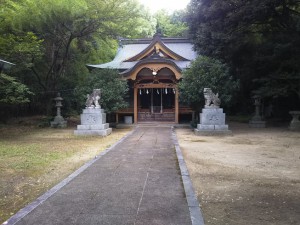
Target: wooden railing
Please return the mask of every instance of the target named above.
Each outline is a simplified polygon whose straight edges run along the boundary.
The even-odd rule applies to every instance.
[[[127,108],[121,109],[116,112],[119,114],[123,114],[134,113],[134,108],[132,107]]]
[[[187,107],[179,107],[179,114],[192,114],[194,112],[191,108]],[[117,113],[121,114],[125,114],[134,113],[134,109],[133,107],[129,107],[129,108],[122,109],[117,112]],[[163,109],[163,113],[174,113],[175,111],[174,107],[173,109]],[[139,107],[138,112],[151,112],[151,110],[150,109],[140,108]]]
[[[183,106],[179,107],[179,114],[190,114],[194,113],[194,109],[193,111],[192,108],[188,107],[181,107]]]
[[[175,120],[175,113],[165,113],[167,112],[161,113],[157,113],[143,112],[139,112],[138,115],[138,119],[140,122],[155,121],[163,121],[174,122]]]

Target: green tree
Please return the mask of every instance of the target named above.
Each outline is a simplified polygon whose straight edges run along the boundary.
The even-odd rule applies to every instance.
[[[120,78],[120,76],[117,70],[107,69],[94,69],[78,87],[76,88],[75,93],[78,99],[78,101],[82,103],[81,108],[84,106],[86,99],[87,94],[92,93],[93,89],[101,89],[101,98],[100,103],[101,107],[105,109],[107,113],[115,112],[119,109],[127,107],[127,103],[125,99],[128,93],[128,88],[127,81]]]
[[[156,24],[157,22],[155,18],[150,12],[149,10],[142,5],[140,9],[141,15],[141,17],[137,18],[136,22],[137,24],[136,28],[137,32],[136,36],[133,37],[135,38],[140,38],[151,37],[155,34],[156,28]]]
[[[254,91],[263,95],[272,97],[277,96],[299,96],[300,100],[300,66],[297,62],[299,58],[300,46],[300,2],[297,0],[254,0],[250,1],[236,0],[223,1],[215,0],[192,0],[188,8],[189,31],[194,41],[197,51],[201,54],[216,58],[228,64],[233,72],[241,81],[241,95],[244,99],[249,99]]]
[[[10,76],[3,73],[0,73],[0,106],[2,102],[2,104],[15,105],[19,104],[28,103],[29,101],[29,96],[33,94],[26,85],[25,85],[20,82],[15,78]]]
[[[5,12],[8,17],[5,21],[17,30],[28,31],[32,31],[43,41],[43,45],[45,49],[44,60],[37,60],[33,57],[31,58],[32,62],[30,69],[37,79],[40,85],[44,91],[55,90],[58,82],[62,77],[68,75],[67,71],[72,61],[71,51],[75,41],[77,41],[77,47],[81,47],[86,42],[93,42],[97,37],[96,36],[104,38],[109,37],[116,37],[120,35],[130,35],[135,31],[129,28],[133,27],[135,19],[140,15],[136,8],[136,2],[131,0],[110,0],[106,1],[88,0],[66,0],[68,1],[52,0],[37,1],[29,0],[23,0],[16,2],[8,1]]]
[[[233,78],[230,74],[229,69],[226,65],[215,59],[203,56],[199,56],[193,63],[192,61],[191,67],[183,72],[183,80],[179,83],[180,97],[180,101],[188,104],[192,106],[197,109],[199,106],[204,104],[203,89],[206,88],[211,88],[215,93],[219,93],[221,101],[224,105],[230,105],[235,95],[238,91],[239,83],[233,79]]]
[[[185,19],[185,15],[184,11],[176,11],[171,14],[170,14],[165,10],[161,10],[154,14],[154,16],[157,22],[157,29],[160,29],[160,31],[164,36],[171,37],[182,37],[186,36],[187,31],[188,27],[184,20]]]
[[[41,58],[43,54],[43,50],[42,46],[43,40],[39,40],[37,36],[32,32],[13,32],[6,30],[0,28],[0,51],[1,57],[14,62],[18,66],[13,68],[13,71],[18,71],[32,66],[32,59],[33,57],[37,60]],[[0,26],[1,28],[1,21]]]
[[[55,95],[57,91],[68,90],[75,88],[83,79],[89,73],[85,65],[110,61],[114,56],[118,46],[117,40],[120,36],[125,37],[136,37],[140,34],[150,32],[140,28],[147,23],[147,18],[142,12],[140,6],[136,0],[109,0],[105,1],[93,0],[45,0],[41,1],[27,0],[14,1],[10,0],[3,0],[0,12],[0,56],[17,64],[14,69],[14,75],[38,94],[35,98],[35,103],[31,106],[44,110],[40,113],[49,113],[52,106],[51,100]],[[38,103],[43,101],[43,106]],[[70,100],[74,97],[70,95]]]

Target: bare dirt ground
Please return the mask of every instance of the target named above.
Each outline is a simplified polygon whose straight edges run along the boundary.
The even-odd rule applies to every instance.
[[[176,131],[190,174],[196,192],[202,209],[206,225],[296,225],[300,224],[300,132],[292,132],[287,130],[287,128],[266,128],[260,129],[248,128],[248,124],[230,123],[230,128],[233,132],[233,136],[214,137],[200,136],[194,136],[192,129],[177,129]]]

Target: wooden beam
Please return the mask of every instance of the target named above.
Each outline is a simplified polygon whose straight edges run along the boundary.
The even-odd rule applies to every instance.
[[[175,123],[179,123],[179,95],[177,86],[176,85],[175,92]]]
[[[137,99],[138,101],[137,96],[138,98],[138,88],[136,87],[134,87],[134,123],[136,124],[138,121],[137,122],[138,118],[138,104],[136,103],[138,103]]]
[[[170,83],[156,83],[158,84],[152,83],[147,83],[143,84],[137,84],[134,86],[141,89],[150,88],[175,88],[176,86],[176,84]]]
[[[120,123],[119,122],[119,117],[117,112],[116,114],[116,124]]]

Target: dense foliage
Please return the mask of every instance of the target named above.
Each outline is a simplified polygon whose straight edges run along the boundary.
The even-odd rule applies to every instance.
[[[135,27],[135,19],[139,16],[139,12],[135,2],[130,0],[111,0],[107,1],[87,0],[75,0],[59,1],[47,0],[39,1],[27,0],[17,1],[7,1],[6,7],[1,16],[6,26],[7,33],[3,32],[4,39],[8,33],[19,32],[18,36],[28,34],[28,32],[32,32],[39,42],[35,44],[37,49],[39,45],[43,48],[42,57],[38,57],[30,48],[31,55],[26,55],[29,61],[28,68],[36,78],[40,87],[44,91],[55,90],[61,78],[65,76],[72,76],[69,72],[70,65],[74,62],[74,51],[86,52],[95,49],[101,40],[116,37],[120,35],[129,35],[135,32],[128,28]]]
[[[191,68],[183,72],[183,81],[179,84],[180,92],[180,101],[196,107],[203,106],[204,102],[203,93],[203,89],[208,87],[211,88],[214,93],[219,93],[222,104],[225,107],[231,104],[235,94],[238,92],[239,85],[237,81],[234,81],[232,77],[229,72],[229,68],[218,60],[203,56],[199,56],[191,65]]]
[[[180,11],[176,11],[171,14],[164,10],[160,10],[154,14],[154,18],[156,19],[157,23],[157,28],[158,32],[162,33],[162,35],[169,37],[182,37],[187,36],[188,27],[187,24],[185,20],[186,14],[186,12],[182,10]]]
[[[81,108],[83,107],[86,100],[87,94],[92,93],[93,89],[101,89],[101,96],[100,103],[101,107],[105,109],[107,113],[115,112],[116,111],[127,106],[125,99],[128,93],[128,88],[127,81],[120,78],[117,70],[107,69],[101,70],[93,70],[91,73],[75,90],[76,99],[80,102],[82,102]]]
[[[185,72],[183,82],[181,86],[182,100],[191,103],[200,102],[193,97],[200,95],[204,85],[215,88],[214,92],[219,92],[223,101],[231,102],[229,98],[235,96],[236,90],[235,84],[226,88],[217,84],[215,79],[231,78],[227,81],[239,80],[238,106],[236,110],[248,112],[253,109],[251,95],[260,94],[268,104],[275,103],[285,110],[300,109],[300,66],[299,62],[300,48],[300,2],[296,0],[228,0],[224,1],[216,0],[191,0],[187,10],[179,11],[169,14],[165,11],[159,11],[153,15],[143,7],[135,0],[43,0],[39,1],[31,0],[0,0],[1,7],[0,14],[0,58],[16,64],[8,75],[1,75],[1,95],[0,110],[5,111],[8,104],[26,103],[29,113],[52,113],[53,107],[53,98],[59,90],[65,100],[64,108],[77,109],[79,99],[74,94],[74,89],[86,85],[87,79],[91,79],[86,64],[96,64],[110,61],[115,55],[120,37],[131,38],[151,37],[154,33],[159,31],[165,36],[182,37],[187,35],[187,27],[199,54],[207,57],[200,57],[193,65],[190,71]],[[189,79],[196,84],[201,81],[201,86],[195,86],[195,96],[188,92],[192,90],[186,83]],[[204,63],[210,63],[216,68],[222,68],[223,74],[204,67]],[[13,98],[8,97],[8,93],[17,93]],[[117,103],[116,108],[122,106]],[[109,107],[112,112],[114,107]],[[112,90],[106,90],[109,94]]]
[[[30,90],[36,94],[30,104],[30,109],[38,113],[51,113],[53,104],[52,100],[57,91],[61,91],[63,95],[67,95],[66,103],[75,97],[65,91],[71,91],[82,82],[89,73],[85,65],[91,63],[98,63],[110,61],[114,56],[118,46],[117,39],[121,37],[135,37],[145,33],[141,28],[147,21],[140,5],[134,0],[109,0],[105,1],[93,0],[45,0],[41,1],[29,0],[2,0],[0,14],[0,58],[10,61],[16,64],[11,73],[30,88]],[[154,33],[155,25],[150,25],[146,33]]]
[[[298,104],[300,97],[300,64],[298,63],[300,52],[300,2],[297,0],[253,0],[249,1],[239,0],[230,0],[226,1],[214,0],[192,0],[189,6],[188,12],[188,21],[190,32],[195,43],[195,47],[200,54],[216,58],[228,64],[236,77],[241,80],[241,102],[245,103],[244,108],[248,104],[247,99],[251,99],[250,96],[257,93],[266,98],[274,98],[282,96],[288,96],[290,100],[298,96]],[[295,101],[292,105],[297,105]]]
[[[73,91],[76,87],[83,85],[89,75],[86,64],[96,64],[110,61],[115,55],[120,37],[131,38],[152,37],[159,23],[166,35],[173,36],[182,36],[183,30],[187,28],[182,21],[183,16],[177,12],[171,15],[163,12],[153,15],[135,0],[68,0],[64,1],[58,0],[44,0],[40,1],[30,0],[1,0],[0,21],[0,58],[10,61],[17,65],[9,73],[22,83],[28,86],[34,94],[28,107],[31,112],[52,114],[53,104],[52,98],[60,91],[65,100],[65,108],[76,108]],[[11,90],[4,82],[1,89]],[[28,96],[24,94],[24,99],[28,100]],[[0,108],[8,106],[0,104]]]
[[[20,104],[29,102],[29,96],[33,94],[26,85],[23,84],[18,81],[13,77],[7,75],[1,72],[0,77],[0,103],[11,104]]]

